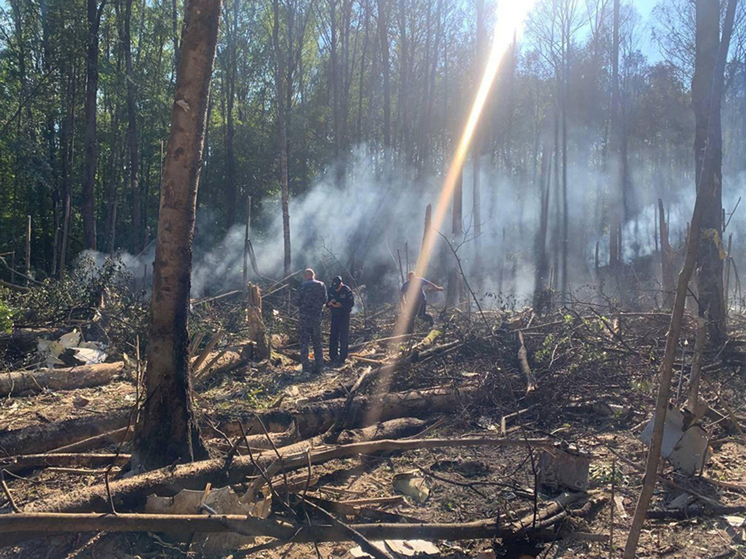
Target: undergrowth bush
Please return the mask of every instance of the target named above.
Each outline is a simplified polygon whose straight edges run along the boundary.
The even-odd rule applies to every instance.
[[[132,352],[130,345],[134,345],[138,335],[143,349],[147,325],[148,307],[144,292],[132,292],[133,277],[120,260],[107,258],[103,265],[97,266],[91,257],[83,257],[77,261],[76,268],[59,280],[48,279],[27,292],[11,294],[11,306],[15,311],[14,320],[17,326],[77,327],[82,330],[87,339],[97,339],[108,344],[110,353]]]

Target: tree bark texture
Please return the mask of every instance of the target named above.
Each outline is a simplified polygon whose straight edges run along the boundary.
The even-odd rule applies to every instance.
[[[724,81],[724,72],[735,13],[736,0],[729,0],[721,38],[719,3],[706,0],[698,0],[696,4],[696,34],[695,71],[692,83],[692,104],[695,115],[695,139],[694,146],[697,193],[704,192],[708,198],[704,200],[697,275],[699,315],[708,319],[709,342],[718,346],[726,337],[723,283],[723,270],[724,250],[722,246],[722,150],[721,105]]]
[[[146,399],[135,434],[133,463],[149,469],[180,461],[191,461],[206,455],[193,414],[192,389],[188,351],[189,339],[187,325],[196,201],[201,163],[210,82],[216,47],[221,0],[189,0],[186,6],[176,81],[175,101],[172,109],[171,130],[164,167],[157,238],[149,332],[148,365],[145,377]]]
[[[102,13],[107,0],[103,0],[99,6],[98,0],[87,0],[87,14],[88,30],[86,64],[86,90],[85,113],[86,122],[85,135],[85,159],[82,213],[84,229],[84,246],[88,249],[96,250],[95,186],[98,154],[98,144],[96,136],[97,128],[97,98],[99,73],[98,68],[99,30]]]

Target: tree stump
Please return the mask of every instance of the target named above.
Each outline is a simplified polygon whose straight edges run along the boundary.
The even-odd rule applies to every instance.
[[[246,313],[246,319],[248,326],[249,339],[253,345],[253,360],[260,361],[269,357],[269,346],[265,326],[262,319],[262,299],[259,286],[252,284],[250,281],[247,286]]]

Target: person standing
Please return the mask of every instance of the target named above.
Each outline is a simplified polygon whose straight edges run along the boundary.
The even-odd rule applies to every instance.
[[[327,291],[324,283],[315,279],[315,272],[309,268],[304,271],[304,280],[298,288],[295,297],[294,303],[299,309],[300,345],[300,349],[303,373],[317,373],[321,371],[324,363],[321,329],[321,324],[323,308],[327,300]],[[313,343],[314,357],[315,363],[312,370],[309,358],[309,343]]]
[[[402,286],[400,292],[400,300],[402,308],[406,308],[408,302],[407,298],[411,289],[411,294],[414,298],[411,325],[414,321],[414,317],[418,317],[426,322],[431,326],[434,324],[434,318],[426,312],[427,300],[425,290],[430,291],[443,291],[443,287],[438,286],[426,279],[421,277],[416,277],[414,272],[410,271],[407,275],[407,279]]]
[[[348,286],[344,284],[341,277],[338,276],[333,279],[328,296],[327,306],[331,309],[331,321],[329,355],[333,365],[338,366],[344,365],[348,355],[349,335],[350,317],[351,311],[354,305],[354,296],[352,291]]]

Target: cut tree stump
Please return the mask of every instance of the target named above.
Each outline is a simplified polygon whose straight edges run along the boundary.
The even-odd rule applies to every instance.
[[[252,345],[252,359],[255,361],[261,361],[269,357],[269,345],[265,326],[262,319],[262,298],[259,286],[249,282],[247,286],[246,309],[246,320],[248,327],[248,333],[249,339]]]

